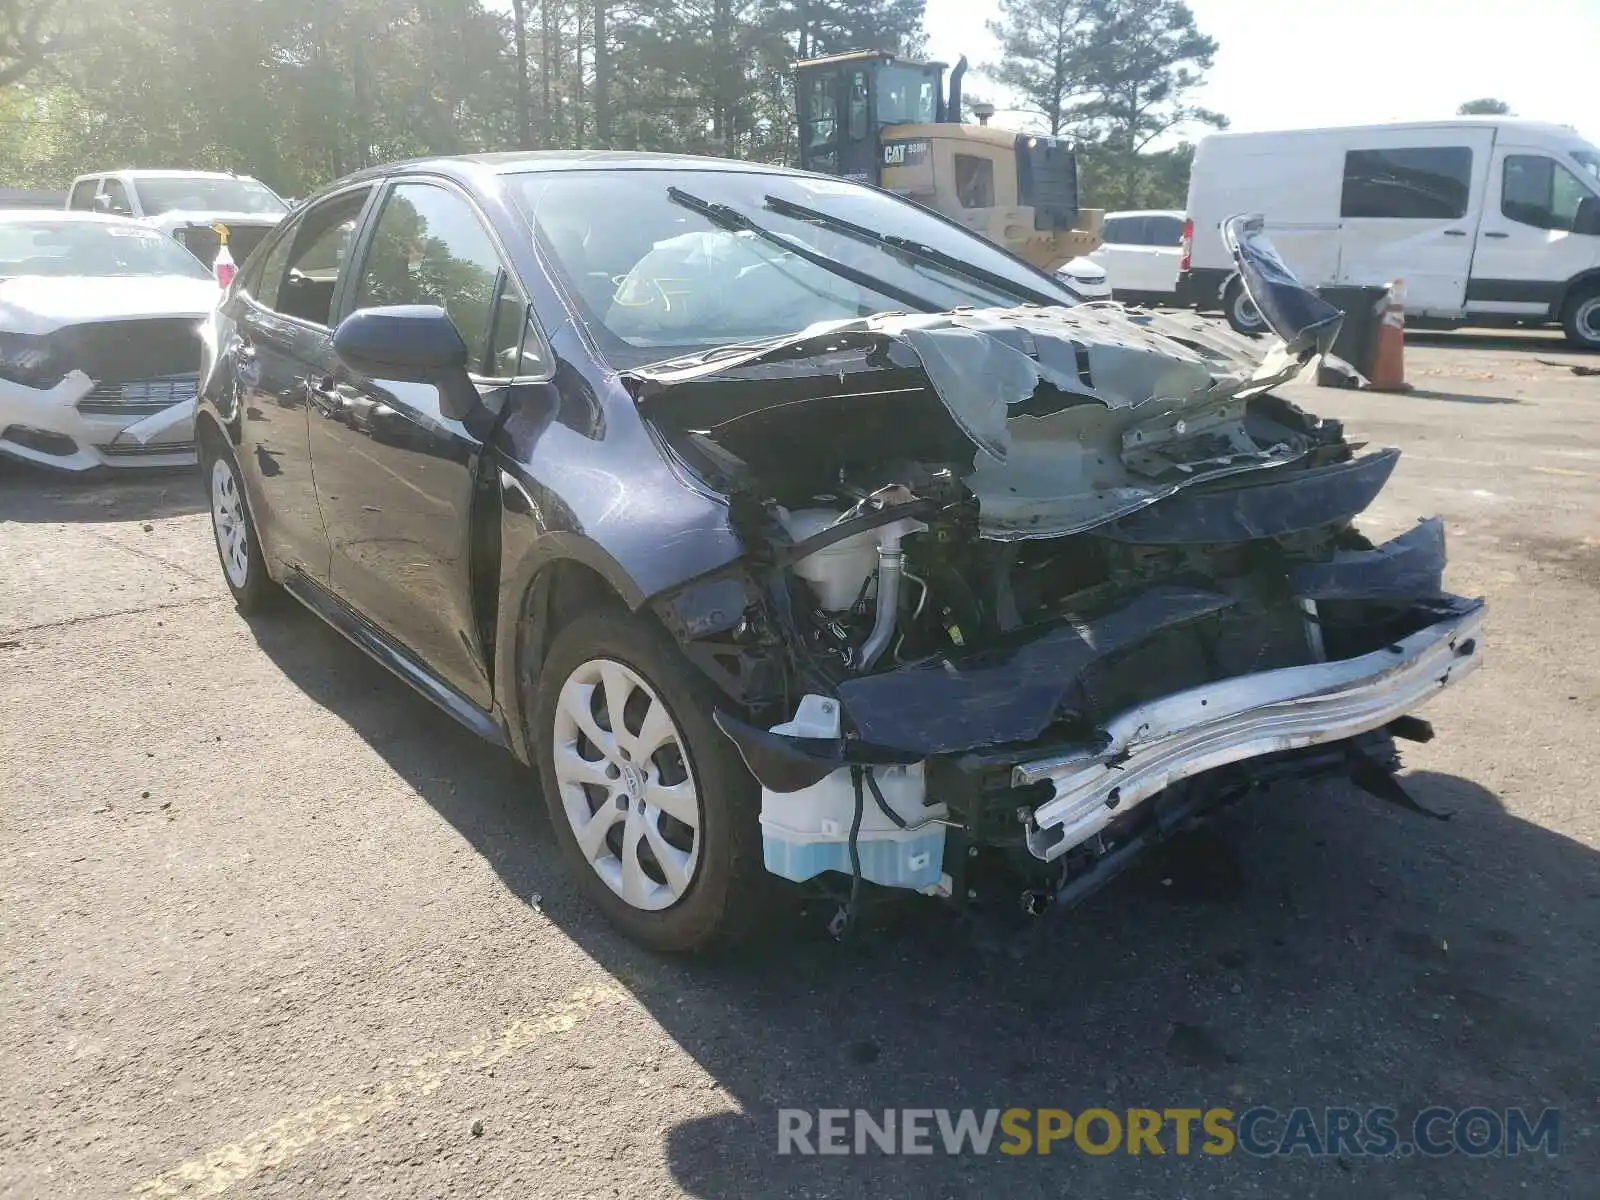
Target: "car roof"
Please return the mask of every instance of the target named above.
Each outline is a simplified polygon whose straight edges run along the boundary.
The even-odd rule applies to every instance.
[[[0,209],[0,223],[11,223],[49,221],[60,223],[96,224],[120,227],[131,227],[148,230],[149,226],[139,221],[125,217],[80,210],[18,208],[14,209]]]
[[[1429,120],[1414,120],[1344,126],[1324,126],[1268,131],[1221,131],[1205,135],[1202,141],[1216,139],[1225,141],[1309,134],[1367,134],[1377,132],[1402,132],[1443,131],[1468,127],[1488,127],[1542,134],[1558,140],[1583,140],[1575,127],[1536,119],[1510,116],[1477,114],[1445,117]]]
[[[752,161],[660,152],[559,150],[551,151],[517,151],[410,159],[368,168],[344,177],[339,183],[354,183],[408,173],[436,173],[465,180],[531,172],[599,170],[737,171],[741,173],[801,176],[815,174]]]
[[[252,176],[218,171],[174,169],[109,169],[84,173],[77,177],[78,180],[113,176],[140,178],[178,178],[235,179],[244,181],[257,182]]]

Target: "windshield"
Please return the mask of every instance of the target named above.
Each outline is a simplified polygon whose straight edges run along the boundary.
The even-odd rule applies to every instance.
[[[766,206],[770,195],[882,233],[908,238],[1066,305],[1078,303],[1074,293],[989,243],[894,196],[838,180],[749,172],[620,170],[527,173],[514,177],[515,191],[572,300],[618,365],[632,366],[718,345],[787,335],[817,323],[906,310],[908,304],[841,276],[753,233],[729,231],[668,197],[672,186],[710,203],[726,205],[771,232],[941,311],[958,307],[1011,307],[1023,301],[1018,295]]]
[[[1574,149],[1568,152],[1579,166],[1583,168],[1593,183],[1600,184],[1600,150],[1587,148],[1583,149]]]
[[[103,277],[181,276],[210,279],[207,269],[177,243],[158,231],[139,226],[88,221],[0,221],[0,276]]]
[[[270,189],[253,180],[198,176],[137,178],[135,182],[139,198],[146,216],[156,216],[171,211],[189,211],[279,213],[287,211],[286,205]]]
[[[877,78],[877,112],[879,124],[932,123],[937,119],[937,99],[934,74],[921,68],[892,66],[880,69]]]

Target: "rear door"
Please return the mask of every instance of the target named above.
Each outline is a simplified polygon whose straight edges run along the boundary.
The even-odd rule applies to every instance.
[[[473,517],[485,429],[443,415],[435,386],[359,376],[340,366],[321,382],[311,426],[311,455],[332,550],[331,584],[339,596],[420,659],[436,675],[482,710],[492,705],[487,650],[474,614],[472,579]],[[382,200],[346,309],[428,303],[445,308],[471,351],[470,364],[483,389],[493,390],[492,378],[517,374],[528,307],[489,225],[464,191],[437,179],[397,181]]]
[[[1463,308],[1490,161],[1493,136],[1492,128],[1445,128],[1433,133],[1411,129],[1363,131],[1344,151],[1340,207],[1341,232],[1338,283],[1353,286],[1380,285],[1399,278],[1405,280],[1407,308],[1420,313],[1458,317]]]
[[[322,584],[329,577],[329,545],[312,477],[310,422],[327,419],[316,405],[324,383],[335,371],[330,332],[340,285],[354,247],[357,230],[375,187],[365,185],[327,197],[292,217],[265,256],[256,293],[243,295],[237,325],[236,370],[242,392],[241,451],[259,496],[254,492],[265,549],[279,562]]]
[[[1567,279],[1600,262],[1600,236],[1571,232],[1580,202],[1596,193],[1586,181],[1543,148],[1505,144],[1502,140],[1496,147],[1467,297],[1467,307],[1470,312],[1549,317]]]

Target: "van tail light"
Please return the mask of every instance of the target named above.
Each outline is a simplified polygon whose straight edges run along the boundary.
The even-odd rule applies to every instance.
[[[1190,270],[1191,264],[1193,233],[1193,219],[1186,218],[1183,225],[1180,244],[1181,250],[1179,265],[1180,272],[1186,272]]]

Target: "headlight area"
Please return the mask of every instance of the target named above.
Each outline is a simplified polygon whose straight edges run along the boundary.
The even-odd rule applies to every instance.
[[[51,337],[10,332],[0,332],[0,379],[38,390],[49,389],[60,383],[70,369],[60,354]]]

